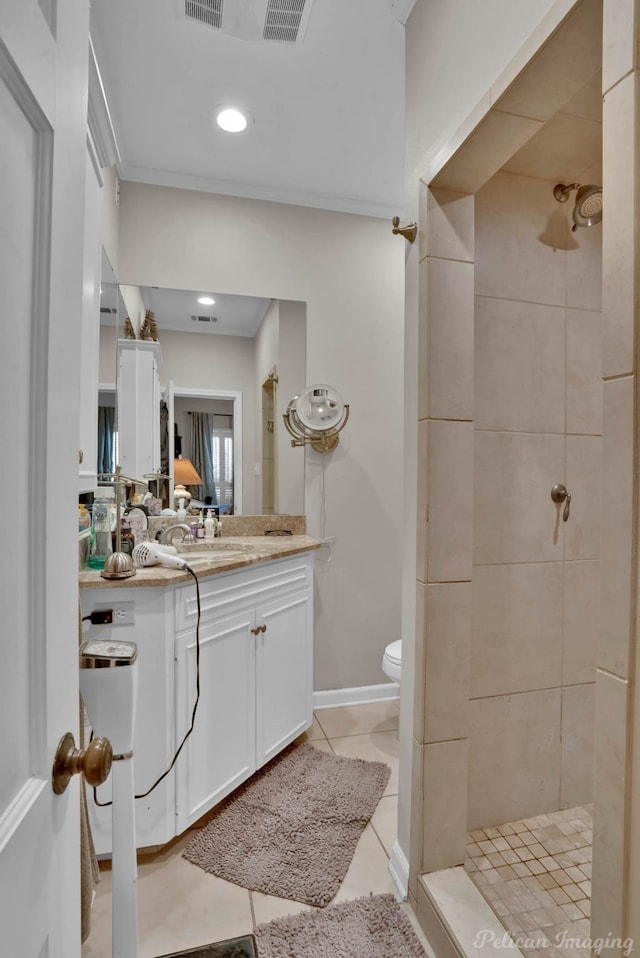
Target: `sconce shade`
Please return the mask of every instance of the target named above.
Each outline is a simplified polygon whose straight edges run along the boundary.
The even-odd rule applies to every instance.
[[[174,483],[177,485],[198,485],[203,482],[189,459],[179,458],[174,460]]]

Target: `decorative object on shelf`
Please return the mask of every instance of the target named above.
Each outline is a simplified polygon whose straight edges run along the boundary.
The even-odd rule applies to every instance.
[[[190,492],[186,488],[187,485],[200,485],[203,481],[189,459],[179,457],[174,460],[174,501],[185,500],[185,506],[188,507],[192,497]]]
[[[140,338],[141,340],[158,342],[158,330],[154,312],[147,308],[145,315],[145,319],[140,330]]]
[[[133,326],[129,317],[126,317],[123,326],[124,338],[128,340],[136,340],[136,335]]]
[[[283,415],[285,426],[292,437],[291,446],[303,446],[308,443],[317,451],[325,453],[335,449],[339,441],[339,435],[349,418],[349,404],[344,403],[337,390],[327,385],[317,384],[306,388],[301,395],[293,397]]]

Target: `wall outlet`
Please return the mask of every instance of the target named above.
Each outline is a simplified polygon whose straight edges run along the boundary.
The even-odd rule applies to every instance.
[[[134,625],[134,615],[135,603],[131,601],[129,602],[120,602],[113,605],[113,625]]]

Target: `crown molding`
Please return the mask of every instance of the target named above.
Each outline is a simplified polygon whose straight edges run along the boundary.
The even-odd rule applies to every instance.
[[[107,168],[122,161],[105,91],[92,40],[90,37],[89,46],[89,85],[88,108],[88,128],[90,140],[98,162],[101,168]]]

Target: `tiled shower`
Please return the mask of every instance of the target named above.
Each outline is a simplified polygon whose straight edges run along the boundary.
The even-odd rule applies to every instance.
[[[474,529],[472,584],[468,826],[471,830],[592,802],[595,657],[599,612],[599,539],[602,451],[601,226],[571,232],[570,209],[559,207],[552,194],[553,182],[509,171],[528,167],[518,155],[475,196]],[[567,522],[549,494],[555,483],[563,483],[572,495]],[[587,170],[587,159],[578,172],[585,182],[600,181],[601,169]]]
[[[564,936],[583,941],[589,938],[596,644],[599,619],[599,551],[602,443],[601,227],[570,232],[570,210],[557,208],[550,181],[526,175],[527,156],[516,156],[475,195],[474,450],[474,531],[472,579],[467,872],[525,952],[547,949]],[[563,483],[572,495],[567,519],[549,494],[555,483]],[[590,171],[586,157],[580,179],[601,182],[600,162]],[[569,105],[565,125],[588,122],[599,135],[599,121],[573,117]]]
[[[591,935],[640,940],[640,870],[636,832],[638,782],[637,697],[632,679],[637,641],[637,203],[638,68],[631,53],[638,28],[638,5],[582,0],[533,58],[508,67],[422,175],[419,220],[417,585],[410,886],[424,928],[439,931],[445,880],[433,874],[465,863],[468,835],[516,825],[540,829],[540,815],[587,813],[593,803]],[[561,207],[552,196],[557,182],[603,183],[603,224],[571,233],[571,205]],[[564,481],[573,497],[566,525],[549,495],[555,483]],[[504,872],[510,880],[532,882],[538,874],[527,865],[531,875]]]

